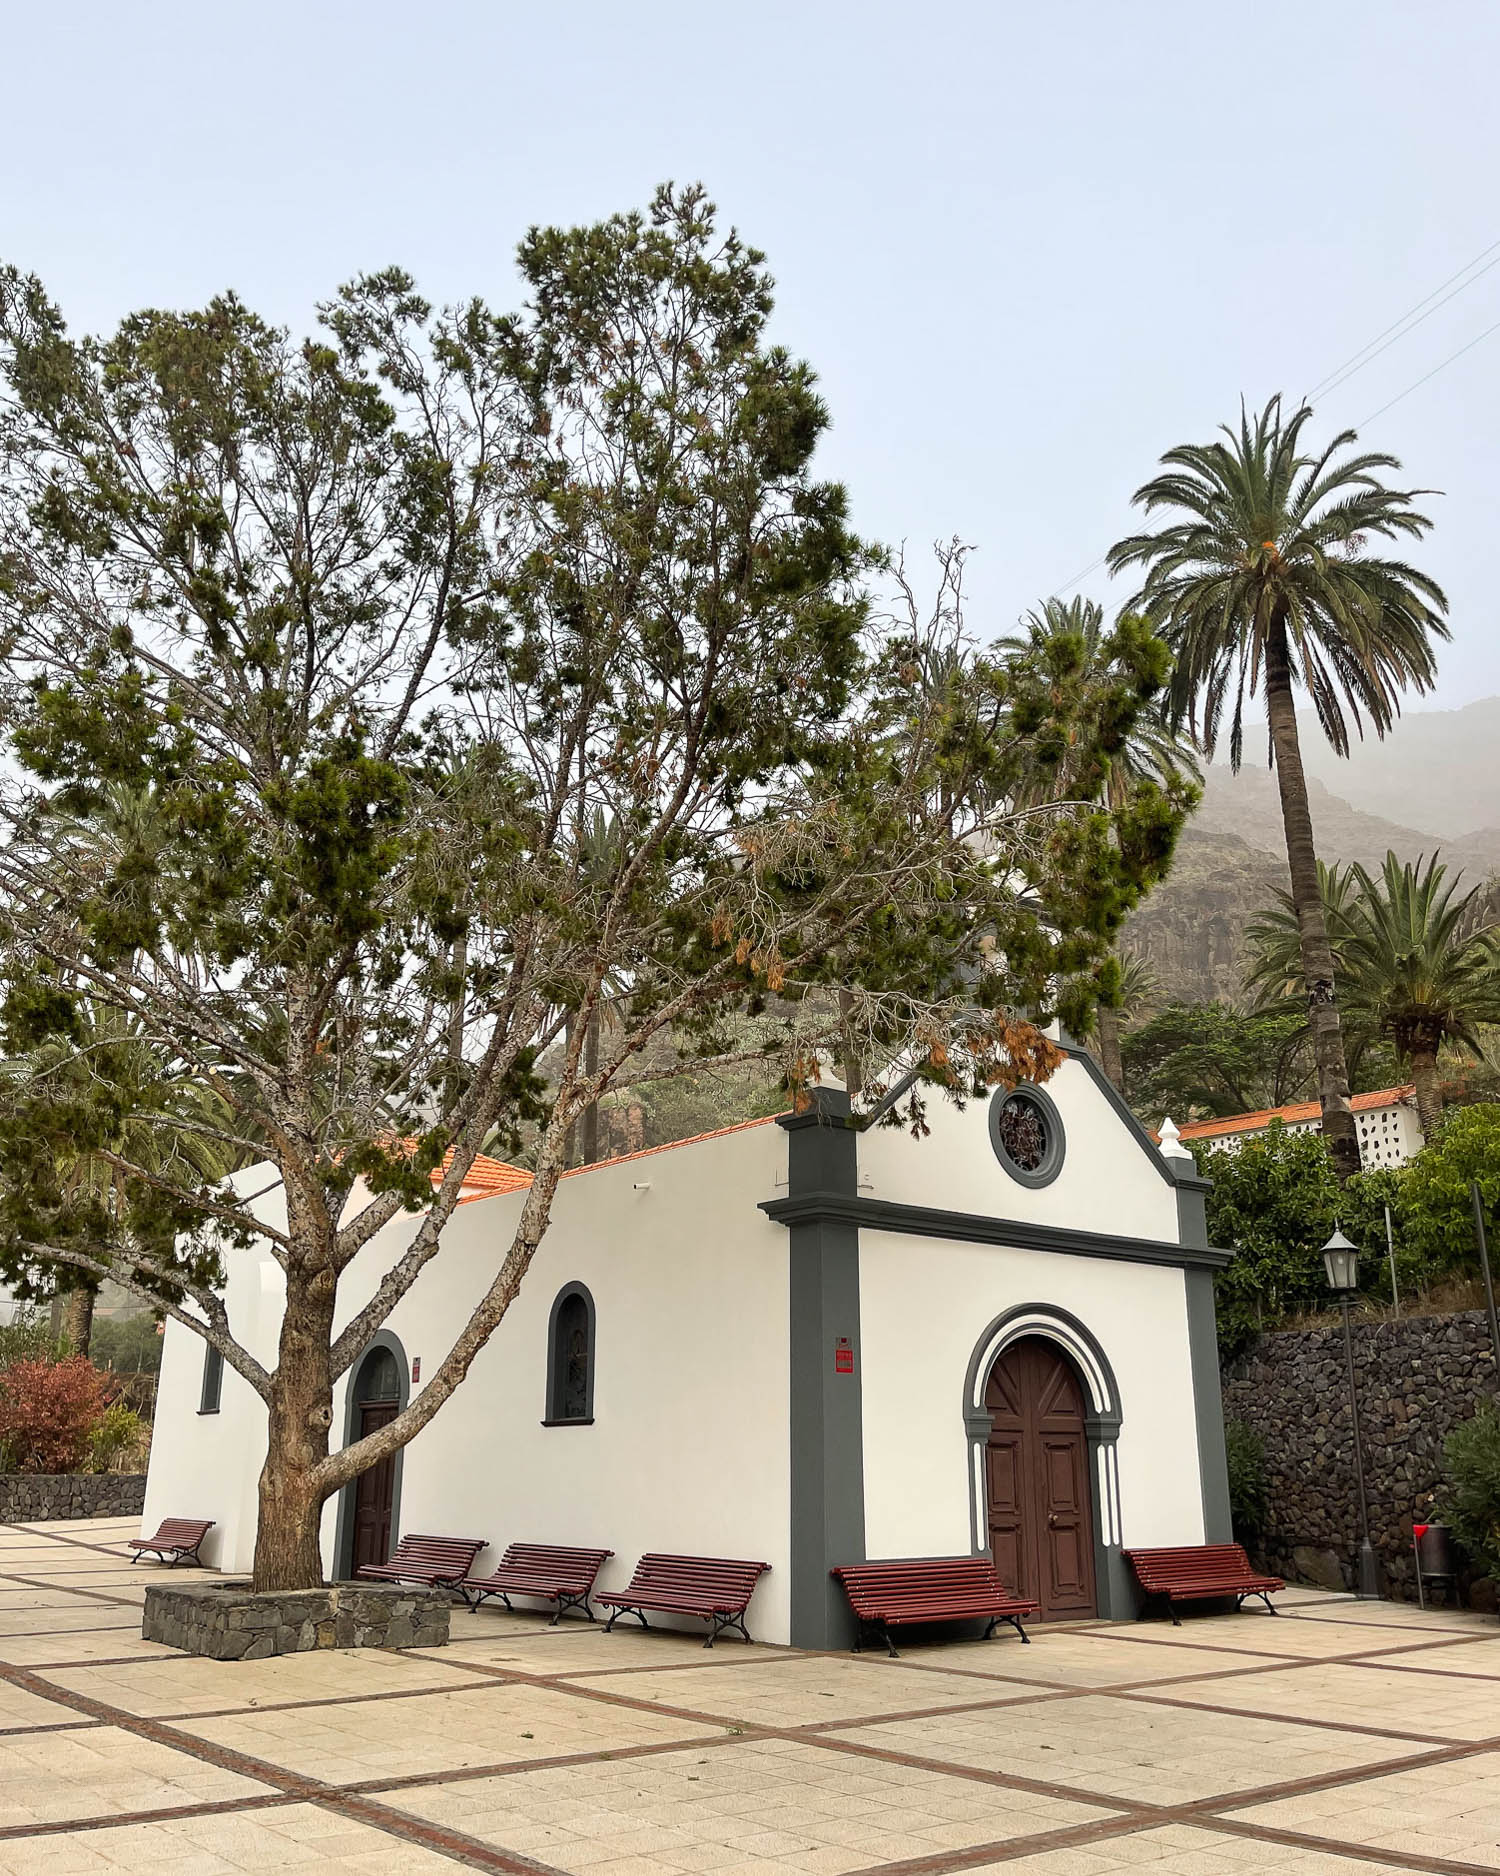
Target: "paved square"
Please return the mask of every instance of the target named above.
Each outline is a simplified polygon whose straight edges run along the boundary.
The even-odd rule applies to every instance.
[[[1057,1876],[1150,1870],[1162,1876],[1352,1876],[1364,1870],[1500,1871],[1500,1626],[1489,1618],[1289,1591],[1282,1615],[1188,1615],[1181,1624],[1038,1626],[1032,1642],[908,1644],[899,1660],[724,1643],[708,1654],[697,1635],[616,1630],[499,1609],[454,1612],[453,1645],[440,1650],[331,1652],[235,1665],[194,1659],[139,1639],[139,1601],[158,1568],[122,1564],[131,1521],[0,1528],[0,1876],[129,1872],[213,1876],[258,1871],[430,1873],[475,1866],[518,1876],[941,1876],[985,1868]]]
[[[752,1741],[735,1750],[681,1753],[599,1768],[556,1770],[403,1794],[394,1802],[428,1817],[443,1818],[486,1842],[517,1849],[565,1871],[617,1876],[645,1869],[851,1871],[1077,1825],[1104,1815],[1097,1809],[875,1761],[855,1759],[808,1743]]]

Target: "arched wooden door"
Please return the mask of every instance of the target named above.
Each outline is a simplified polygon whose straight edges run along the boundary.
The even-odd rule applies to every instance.
[[[1031,1336],[1013,1344],[998,1357],[987,1382],[986,1407],[993,1419],[987,1452],[988,1527],[992,1555],[1001,1578],[1016,1591],[1040,1602],[1043,1618],[1076,1618],[1097,1613],[1088,1448],[1083,1395],[1075,1374],[1055,1343]]]
[[[393,1543],[392,1521],[397,1457],[392,1454],[369,1467],[355,1482],[351,1573],[357,1574],[362,1564],[387,1562]],[[354,1434],[359,1439],[393,1420],[400,1408],[400,1378],[395,1356],[388,1348],[376,1347],[363,1359],[355,1379]]]

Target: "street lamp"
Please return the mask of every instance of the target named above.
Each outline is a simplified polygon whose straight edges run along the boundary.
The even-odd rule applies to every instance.
[[[1322,1252],[1329,1287],[1338,1298],[1342,1310],[1353,1437],[1354,1460],[1360,1528],[1360,1542],[1357,1554],[1356,1595],[1366,1599],[1379,1599],[1381,1594],[1378,1558],[1370,1542],[1368,1510],[1364,1474],[1358,1402],[1353,1355],[1350,1305],[1358,1287],[1358,1251],[1337,1227]]]

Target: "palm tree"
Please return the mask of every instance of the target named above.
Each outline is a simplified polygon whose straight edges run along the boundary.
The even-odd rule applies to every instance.
[[[998,641],[997,652],[1036,654],[1056,685],[1105,683],[1118,672],[1115,636],[1105,630],[1103,606],[1078,596],[1068,601],[1051,596],[1019,620],[1021,630]],[[1106,762],[1097,793],[1109,808],[1122,807],[1138,780],[1149,780],[1170,789],[1184,780],[1200,786],[1202,777],[1194,747],[1168,719],[1160,701],[1141,710]],[[1100,1064],[1111,1083],[1123,1093],[1120,1020],[1151,1002],[1158,988],[1151,968],[1138,957],[1117,952],[1121,973],[1120,999],[1111,1006],[1101,1002],[1096,1016]],[[1048,791],[1066,790],[1074,784],[1063,765],[1063,773],[1048,776]]]
[[[1353,1049],[1378,1039],[1389,1041],[1412,1076],[1422,1128],[1429,1139],[1442,1114],[1437,1061],[1444,1044],[1455,1044],[1481,1057],[1479,1026],[1500,1023],[1500,942],[1487,910],[1488,890],[1481,885],[1458,897],[1459,874],[1450,881],[1437,855],[1404,864],[1388,851],[1378,879],[1361,866],[1320,869],[1328,930],[1342,989],[1345,1022]],[[1252,979],[1269,999],[1286,992],[1296,926],[1288,894],[1281,908],[1247,929],[1257,957]]]
[[[1078,596],[1067,601],[1051,596],[1020,619],[1021,630],[997,641],[997,653],[1037,653],[1056,685],[1102,683],[1118,675],[1117,648],[1112,634],[1105,630],[1103,606]],[[1162,701],[1141,710],[1107,763],[1100,798],[1110,807],[1122,806],[1135,782],[1145,778],[1169,787],[1183,778],[1200,785],[1202,777],[1193,745],[1168,718]],[[1053,792],[1067,784],[1067,775],[1049,778]]]
[[[105,1261],[110,1253],[103,1240],[128,1243],[139,1229],[131,1191],[140,1189],[127,1167],[187,1192],[221,1180],[248,1156],[232,1143],[233,1117],[221,1097],[201,1083],[169,1072],[136,1023],[118,1011],[84,996],[76,1006],[78,1032],[71,1041],[49,1041],[32,1050],[0,1060],[0,1107],[14,1106],[27,1114],[65,1115],[85,1110],[96,1057],[110,1056],[113,1076],[137,1089],[138,1106],[80,1144],[60,1135],[51,1142],[64,1210],[98,1227],[100,1242],[86,1247]],[[89,1353],[96,1285],[86,1278],[67,1291],[62,1326],[74,1353]]]
[[[1112,572],[1140,564],[1146,575],[1136,602],[1166,637],[1176,659],[1167,694],[1169,711],[1211,757],[1228,704],[1231,764],[1241,763],[1244,703],[1259,690],[1264,699],[1279,788],[1325,1138],[1341,1178],[1358,1171],[1359,1159],[1337,1000],[1334,963],[1319,893],[1316,853],[1296,718],[1295,691],[1304,689],[1335,752],[1347,755],[1351,726],[1362,735],[1365,719],[1382,736],[1398,715],[1402,689],[1428,690],[1435,679],[1433,636],[1447,638],[1446,599],[1435,581],[1404,562],[1365,551],[1370,538],[1422,537],[1432,525],[1414,504],[1421,491],[1391,488],[1380,478],[1400,464],[1390,455],[1355,451],[1356,433],[1344,430],[1319,454],[1301,441],[1312,412],[1305,404],[1285,419],[1278,396],[1252,421],[1242,408],[1238,431],[1225,427],[1222,441],[1177,447],[1161,458],[1168,471],[1144,485],[1133,499],[1148,515],[1164,509],[1177,517],[1155,532],[1127,537],[1109,552]]]
[[[1159,988],[1157,977],[1149,963],[1133,952],[1118,951],[1116,955],[1120,966],[1120,986],[1118,1000],[1113,1006],[1100,1005],[1098,1013],[1098,1037],[1101,1067],[1117,1091],[1124,1094],[1124,1074],[1121,1050],[1121,1022],[1140,1013],[1155,1001]]]

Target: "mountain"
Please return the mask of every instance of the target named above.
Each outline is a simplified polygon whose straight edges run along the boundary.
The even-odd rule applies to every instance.
[[[1405,861],[1436,852],[1474,884],[1500,871],[1500,697],[1456,711],[1431,711],[1403,718],[1384,743],[1360,744],[1346,762],[1334,756],[1312,720],[1300,720],[1315,840],[1322,859],[1378,867],[1389,850]],[[1235,774],[1224,764],[1207,768],[1203,802],[1184,832],[1172,874],[1126,924],[1123,942],[1151,962],[1166,997],[1188,1000],[1238,997],[1245,952],[1243,932],[1246,922],[1274,902],[1274,890],[1288,885],[1277,779],[1262,759]],[[1253,731],[1246,731],[1247,759],[1264,748]]]
[[[1348,759],[1336,757],[1311,716],[1299,717],[1306,771],[1355,808],[1411,826],[1430,829],[1450,840],[1484,833],[1500,852],[1500,697],[1492,696],[1457,710],[1419,710],[1403,716],[1386,738],[1356,741]]]

